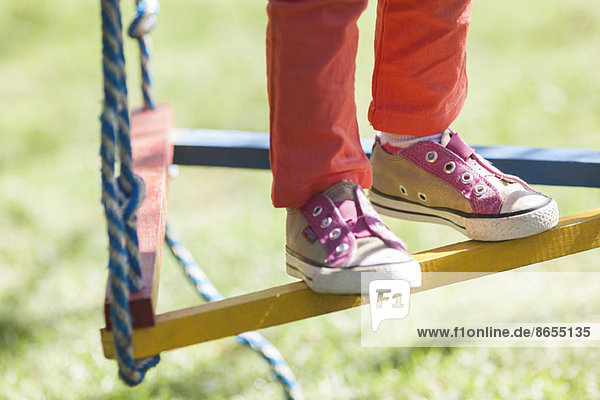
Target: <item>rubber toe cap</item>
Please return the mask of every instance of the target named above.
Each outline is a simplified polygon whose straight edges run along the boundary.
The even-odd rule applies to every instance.
[[[501,209],[501,214],[517,212],[525,210],[533,210],[541,207],[547,204],[549,200],[549,198],[543,195],[525,190],[518,190],[511,193],[504,202]]]

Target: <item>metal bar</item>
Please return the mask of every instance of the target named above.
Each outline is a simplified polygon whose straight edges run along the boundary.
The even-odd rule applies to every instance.
[[[589,187],[600,187],[600,151],[584,149],[544,148],[535,148],[515,146],[494,146],[492,147],[475,147],[476,151],[504,172],[519,176],[531,184]],[[269,137],[267,133],[253,132],[195,129],[174,129],[172,136],[174,147],[174,163],[181,165],[210,166],[261,169],[269,169]],[[370,156],[373,140],[364,138],[361,141],[366,154]]]

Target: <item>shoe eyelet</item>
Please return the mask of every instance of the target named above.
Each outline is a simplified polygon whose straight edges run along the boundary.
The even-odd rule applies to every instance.
[[[399,185],[399,187],[401,194],[405,196],[408,195],[408,191],[407,190],[403,185]]]
[[[452,161],[450,161],[445,164],[443,169],[445,173],[450,174],[455,171],[456,167],[456,164]]]
[[[335,240],[339,238],[341,234],[341,232],[340,228],[334,228],[329,234],[329,239],[331,240]]]
[[[474,192],[476,196],[480,196],[484,194],[486,192],[487,188],[486,186],[482,185],[477,185],[474,190]]]
[[[418,198],[423,202],[427,202],[427,196],[423,193],[419,192],[418,194]]]
[[[341,254],[345,252],[349,249],[350,246],[346,243],[341,243],[341,244],[337,246],[335,250],[337,254]]]
[[[472,174],[468,172],[464,172],[461,177],[461,181],[465,184],[471,183],[473,179],[473,175]]]
[[[427,162],[432,163],[436,161],[438,157],[438,155],[436,151],[430,151],[426,153],[425,158]]]
[[[312,212],[312,215],[315,217],[319,216],[322,213],[323,209],[322,207],[317,205],[318,206],[315,206]]]
[[[332,222],[332,218],[330,217],[325,217],[321,222],[320,226],[323,230],[324,229],[330,226],[331,222]]]

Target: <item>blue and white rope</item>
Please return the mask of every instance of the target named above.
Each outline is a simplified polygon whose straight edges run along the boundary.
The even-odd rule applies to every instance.
[[[260,334],[256,332],[245,332],[237,335],[237,341],[252,349],[261,355],[269,364],[276,377],[280,382],[283,388],[287,399],[296,400],[301,400],[303,397],[300,385],[298,384],[292,371],[286,363],[281,354],[274,345],[267,340]],[[224,296],[220,294],[199,266],[192,255],[170,228],[167,223],[165,239],[171,251],[178,261],[187,276],[195,286],[199,294],[207,301],[216,301],[224,299]]]
[[[152,85],[150,70],[151,40],[148,34],[155,28],[157,20],[156,16],[160,8],[158,0],[137,0],[136,14],[128,29],[129,36],[138,40],[140,52],[141,74],[141,86],[145,109],[155,109],[155,98]]]
[[[119,375],[124,382],[131,386],[136,385],[142,381],[147,370],[158,363],[159,356],[138,360],[133,359],[133,350],[131,341],[132,323],[128,300],[130,291],[140,289],[142,282],[139,248],[136,228],[137,224],[136,213],[145,196],[145,187],[142,179],[134,174],[130,138],[126,80],[120,7],[120,0],[101,0],[103,53],[104,101],[101,118],[101,150],[102,201],[105,210],[109,243],[109,283],[110,313],[116,353],[119,365]],[[117,165],[119,169],[119,177],[115,176]]]

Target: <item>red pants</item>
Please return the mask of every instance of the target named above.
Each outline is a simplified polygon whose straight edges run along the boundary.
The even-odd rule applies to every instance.
[[[366,5],[367,0],[268,0],[267,67],[270,111],[271,165],[273,176],[272,200],[275,207],[300,207],[313,195],[344,179],[354,181],[367,189],[371,186],[370,165],[360,145],[354,97],[354,79],[358,32],[356,22]],[[470,17],[471,0],[379,0],[375,42],[375,62],[372,87],[373,98],[369,111],[369,120],[376,130],[392,133],[416,135],[428,135],[440,132],[447,128],[460,112],[467,90],[465,46]]]

